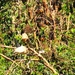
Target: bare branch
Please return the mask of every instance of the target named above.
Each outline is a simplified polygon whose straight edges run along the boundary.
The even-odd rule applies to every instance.
[[[9,60],[14,63],[18,66],[24,69],[24,68],[20,66],[20,65],[16,63],[17,62],[8,57],[0,53],[0,57],[1,56],[6,59]]]
[[[6,75],[9,75],[10,71],[11,73],[14,65],[14,61],[9,68],[9,70],[7,70]]]
[[[0,45],[0,47],[6,48],[15,49],[17,47],[8,46],[4,45]]]
[[[44,61],[44,65],[50,69],[54,74],[58,74],[56,71],[48,62],[42,55],[35,51],[35,49],[28,47],[28,50],[31,50],[33,52],[40,58]],[[13,62],[15,62],[15,64],[17,64],[19,66],[16,62],[6,56],[2,54],[0,54],[1,56]],[[0,47],[11,48],[13,49],[17,47],[6,46],[2,45],[0,45],[0,46]]]
[[[33,51],[34,53],[44,61],[45,66],[47,66],[53,73],[57,74],[57,72],[55,70],[48,62],[41,54],[37,53],[34,49],[29,47],[29,50]]]
[[[0,45],[0,47],[7,48],[15,49],[17,47],[8,46],[4,45]]]

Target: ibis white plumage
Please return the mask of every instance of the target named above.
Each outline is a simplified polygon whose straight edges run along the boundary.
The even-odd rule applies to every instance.
[[[21,47],[17,47],[14,51],[14,53],[27,53],[28,52],[28,48],[25,46],[19,46]]]

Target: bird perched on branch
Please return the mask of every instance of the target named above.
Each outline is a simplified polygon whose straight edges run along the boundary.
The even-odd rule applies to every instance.
[[[25,53],[25,55],[28,51],[28,48],[25,46],[19,46],[21,47],[17,47],[14,51],[14,53],[20,53],[18,54]]]

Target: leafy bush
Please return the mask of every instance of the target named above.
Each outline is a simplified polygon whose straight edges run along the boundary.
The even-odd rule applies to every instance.
[[[68,1],[70,2],[63,0],[53,0],[50,6],[50,1],[48,0],[36,0],[38,1],[32,0],[11,0],[1,0],[0,3],[0,41],[0,75],[38,75],[56,75],[50,70],[49,70],[48,66],[45,65],[46,63],[34,53],[31,51],[30,51],[26,54],[15,54],[13,50],[14,50],[15,47],[18,47],[22,45],[33,48],[36,52],[40,53],[40,51],[42,52],[41,54],[48,62],[50,64],[53,66],[59,75],[74,75],[75,73],[75,69],[74,65],[75,61],[75,18],[74,20],[75,12],[74,1]],[[27,34],[29,39],[26,41],[25,42],[22,38],[22,34],[25,33]]]

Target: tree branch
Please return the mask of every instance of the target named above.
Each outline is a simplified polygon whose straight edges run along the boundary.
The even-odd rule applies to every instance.
[[[15,49],[17,47],[8,46],[4,45],[0,45],[0,47],[4,48],[8,48]]]
[[[16,63],[17,62],[8,57],[0,53],[0,57],[1,56],[6,59],[9,60],[14,63],[18,66],[22,68],[23,70],[24,68],[20,66],[20,65]]]
[[[57,72],[55,70],[48,62],[42,55],[38,53],[32,48],[28,47],[30,51],[31,50],[32,51],[39,57],[44,61],[45,66],[49,68],[53,73],[57,74]]]
[[[33,52],[40,58],[44,61],[44,65],[50,69],[53,73],[58,75],[58,73],[56,71],[48,62],[42,55],[35,51],[35,49],[28,47],[28,50],[31,50]],[[1,56],[13,62],[16,62],[11,59],[0,53]],[[16,47],[7,46],[1,45],[0,46],[1,47],[10,48],[15,49]],[[18,65],[17,62],[16,64]]]

